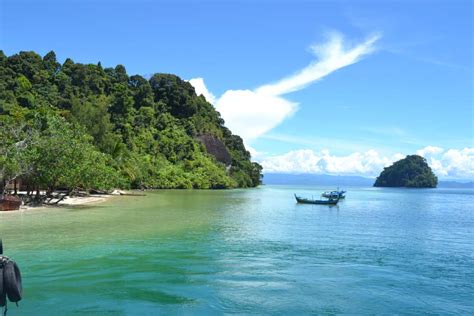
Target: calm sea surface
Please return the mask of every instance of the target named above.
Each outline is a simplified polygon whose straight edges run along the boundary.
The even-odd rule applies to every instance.
[[[418,190],[400,189],[348,188],[347,198],[338,207],[297,205],[293,197],[294,192],[308,197],[315,196],[325,188],[288,186],[263,186],[257,189],[224,191],[167,191],[147,192],[147,197],[118,197],[97,206],[5,213],[0,213],[0,236],[4,242],[5,253],[17,261],[23,273],[24,299],[18,308],[10,303],[9,315],[152,315],[195,314],[210,315],[228,313],[244,314],[315,315],[349,314],[354,315],[474,315],[474,190],[450,189]]]

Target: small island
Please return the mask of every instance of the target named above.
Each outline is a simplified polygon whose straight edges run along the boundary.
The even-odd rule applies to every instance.
[[[385,168],[377,178],[374,184],[374,187],[399,187],[422,188],[435,188],[438,183],[438,179],[429,166],[426,161],[426,159],[418,155],[408,155],[407,157],[396,162],[392,165]]]

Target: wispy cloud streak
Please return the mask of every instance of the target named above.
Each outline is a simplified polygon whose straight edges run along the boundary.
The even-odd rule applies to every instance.
[[[256,92],[271,95],[282,95],[303,89],[308,85],[324,77],[337,70],[355,63],[364,56],[374,51],[374,44],[380,37],[379,33],[371,36],[363,42],[351,48],[346,48],[342,35],[334,32],[329,37],[329,41],[321,45],[314,45],[310,48],[316,57],[316,60],[303,69],[291,76],[284,78],[278,82],[262,86],[256,89]]]
[[[298,103],[292,102],[282,97],[283,95],[300,90],[312,83],[324,77],[337,70],[355,63],[365,56],[373,52],[375,48],[374,44],[381,36],[377,34],[371,35],[361,43],[351,46],[347,44],[341,34],[333,32],[329,34],[327,42],[311,47],[316,59],[307,66],[294,74],[273,83],[263,85],[253,90],[228,90],[213,103],[224,119],[227,126],[235,133],[241,136],[247,144],[271,130],[297,111]],[[189,80],[192,84],[197,82],[195,86],[197,93],[210,94],[201,78]]]

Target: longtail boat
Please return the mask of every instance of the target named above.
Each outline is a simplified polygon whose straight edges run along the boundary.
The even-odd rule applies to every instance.
[[[334,198],[330,198],[327,200],[318,200],[310,199],[299,197],[295,194],[294,195],[297,202],[297,203],[308,204],[328,205],[337,205],[339,198],[333,199]]]
[[[21,201],[19,197],[8,195],[0,195],[0,211],[6,211],[19,210],[21,203]]]

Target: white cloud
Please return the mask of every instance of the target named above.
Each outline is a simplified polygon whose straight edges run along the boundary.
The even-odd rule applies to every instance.
[[[268,157],[261,162],[265,172],[298,173],[332,174],[339,175],[353,175],[376,176],[384,167],[389,165],[402,155],[398,154],[390,158],[382,156],[374,150],[369,150],[365,152],[357,152],[344,156],[339,156],[331,155],[328,149],[317,152],[312,150],[307,149],[305,150],[295,150],[280,156]]]
[[[418,154],[426,158],[429,164],[437,175],[441,177],[452,178],[461,178],[474,179],[474,148],[454,149],[450,149],[446,151],[439,147],[429,146],[417,151]]]
[[[328,150],[323,150],[318,152],[307,149],[291,151],[283,155],[267,157],[260,162],[264,168],[264,172],[295,173],[305,173],[347,175],[376,176],[382,171],[384,167],[391,165],[392,163],[405,157],[406,156],[399,153],[392,156],[384,156],[374,150],[369,150],[365,152],[355,152],[351,154],[343,156],[331,155]],[[425,157],[435,173],[439,178],[456,179],[474,179],[474,148],[452,149],[445,151],[441,148],[433,146],[428,146],[416,152]]]
[[[202,94],[210,104],[215,104],[216,99],[214,95],[209,91],[208,90],[204,82],[204,78],[193,78],[188,81],[195,89],[196,93],[198,96]]]
[[[264,157],[267,156],[267,153],[259,151],[258,151],[254,148],[253,147],[248,145],[244,143],[245,147],[250,153],[252,158],[255,159],[259,159]]]
[[[421,156],[426,157],[431,155],[435,155],[440,153],[444,151],[444,149],[439,147],[433,146],[428,146],[416,151],[416,154]]]
[[[257,93],[250,90],[228,90],[221,96],[217,102],[216,107],[224,119],[228,128],[235,134],[240,136],[248,143],[270,130],[279,124],[286,118],[295,112],[297,108],[297,104],[286,100],[281,97]]]
[[[451,149],[444,153],[441,158],[441,164],[443,167],[442,172],[448,176],[461,177],[474,178],[474,148],[465,148],[461,150]]]
[[[209,95],[208,101],[214,104],[224,119],[228,128],[234,133],[241,136],[247,144],[274,128],[291,115],[298,109],[298,104],[285,99],[282,95],[302,89],[311,83],[316,81],[339,69],[355,63],[374,50],[374,44],[379,37],[378,35],[371,36],[363,42],[357,45],[349,47],[344,43],[342,35],[335,33],[331,33],[327,42],[321,45],[312,45],[312,50],[317,59],[295,74],[280,80],[275,83],[263,85],[253,90],[227,90],[220,98],[216,99],[209,92],[205,86],[202,78],[196,78],[189,81],[203,96]]]

